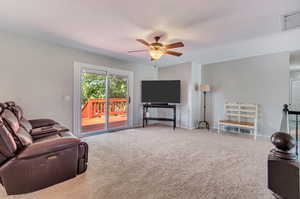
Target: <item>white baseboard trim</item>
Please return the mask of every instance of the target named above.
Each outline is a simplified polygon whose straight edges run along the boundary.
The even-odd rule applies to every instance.
[[[183,125],[180,125],[176,126],[176,128],[180,128],[184,129],[193,130],[197,128],[195,126],[191,127],[188,127]],[[157,124],[163,124],[161,125],[165,126],[173,127],[173,124],[162,123],[153,121],[153,122],[150,123],[150,125]],[[142,123],[135,123],[133,126],[133,128],[139,128],[143,126]]]
[[[257,134],[257,138],[260,137],[258,138],[265,139],[270,139],[271,135],[259,134]],[[193,128],[182,126],[177,126],[177,128],[180,128],[190,130],[194,130],[198,128],[192,127]],[[142,124],[137,123],[135,124],[134,124],[132,128],[142,128]],[[217,133],[218,129],[219,128],[214,127],[211,129],[209,130],[212,131],[216,131]],[[172,125],[164,124],[161,125],[172,127]],[[154,124],[159,124],[159,122],[153,122],[155,123],[151,123]]]
[[[268,135],[257,133],[256,137],[266,138],[270,139],[271,137],[271,135]],[[219,129],[219,128],[215,126],[214,125],[213,130],[218,131]]]

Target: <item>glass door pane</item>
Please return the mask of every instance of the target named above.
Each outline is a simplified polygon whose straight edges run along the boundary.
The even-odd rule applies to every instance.
[[[107,118],[106,114],[107,110],[107,88],[107,76],[106,71],[102,73],[98,71],[94,73],[95,72],[87,72],[85,71],[81,73],[81,133],[83,134],[93,132],[103,131],[107,130]]]
[[[109,102],[108,111],[108,128],[111,129],[121,128],[128,127],[128,104],[129,100],[128,89],[128,77],[126,76],[117,75],[113,74],[109,74],[111,75],[108,75],[108,104]]]
[[[288,121],[289,131],[288,133],[295,139],[296,143],[296,147],[295,147],[291,150],[296,153],[297,157],[298,158],[299,158],[300,150],[299,146],[300,146],[299,140],[300,132],[300,115],[290,114],[288,116]],[[295,110],[290,110],[293,111]],[[297,142],[298,140],[298,144]]]

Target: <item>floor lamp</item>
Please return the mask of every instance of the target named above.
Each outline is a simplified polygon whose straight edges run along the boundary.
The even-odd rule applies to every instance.
[[[203,92],[204,98],[204,117],[202,121],[199,121],[198,126],[198,128],[204,128],[209,130],[209,124],[206,120],[206,96],[207,92],[210,92],[210,86],[207,84],[203,84],[201,85],[200,86],[200,91]]]

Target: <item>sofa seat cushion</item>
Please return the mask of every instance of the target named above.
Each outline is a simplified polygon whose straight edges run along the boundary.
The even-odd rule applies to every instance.
[[[53,134],[55,135],[50,135],[45,137],[39,138],[35,140],[34,139],[34,143],[45,142],[51,140],[57,139],[61,137],[57,134]]]
[[[74,136],[71,132],[67,131],[68,132],[62,132],[55,134],[40,138],[39,138],[33,141],[35,142],[33,143],[46,142],[50,140],[63,138],[65,139],[69,138],[76,139],[80,140],[78,138]]]
[[[32,144],[30,146],[26,147],[24,151],[17,156],[18,159],[24,159],[38,156],[46,154],[53,153],[72,147],[77,147],[81,140],[77,138],[73,136],[74,137],[61,137],[57,135],[53,135],[48,137],[42,138],[36,141]]]

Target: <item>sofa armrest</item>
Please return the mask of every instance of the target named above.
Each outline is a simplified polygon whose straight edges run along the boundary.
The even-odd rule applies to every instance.
[[[53,139],[51,139],[35,143],[34,143],[26,148],[19,154],[18,153],[17,159],[25,159],[43,155],[52,153],[63,150],[67,148],[73,147],[79,144],[80,143],[80,139],[77,138],[73,136],[74,137],[69,136],[71,137],[61,137]]]
[[[58,129],[52,128],[52,126],[47,126],[49,127],[45,127],[35,128],[30,131],[30,134],[33,136],[35,136],[43,134],[55,133],[59,131],[56,130]]]
[[[69,131],[69,129],[65,127],[58,124],[54,124],[56,125],[43,127],[37,128],[35,128],[30,131],[30,133],[34,140],[41,138],[46,137],[57,134],[61,134],[60,133]]]
[[[34,120],[29,120],[30,125],[31,123],[32,128],[38,128],[47,126],[51,126],[59,123],[51,119],[32,119]]]

